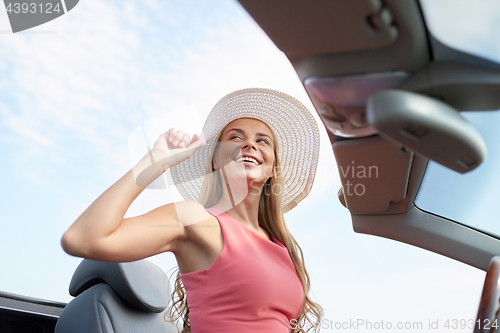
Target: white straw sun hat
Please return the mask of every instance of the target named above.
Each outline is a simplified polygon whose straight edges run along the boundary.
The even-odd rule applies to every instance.
[[[187,200],[198,200],[211,154],[215,148],[217,137],[227,124],[239,118],[252,118],[260,120],[267,124],[272,131],[275,138],[277,154],[283,171],[284,180],[283,203],[283,213],[289,211],[308,195],[313,185],[319,156],[320,136],[317,124],[310,112],[304,105],[294,98],[284,93],[270,89],[250,88],[233,92],[222,98],[213,108],[207,118],[200,137],[206,144],[198,148],[190,158],[170,168],[171,176],[181,195]]]

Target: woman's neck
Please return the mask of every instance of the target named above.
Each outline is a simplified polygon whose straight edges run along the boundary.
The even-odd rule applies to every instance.
[[[259,230],[258,212],[261,193],[261,189],[254,187],[247,187],[248,192],[239,190],[243,187],[235,188],[223,183],[223,194],[221,199],[214,207],[229,214],[236,219],[246,224],[255,230]]]

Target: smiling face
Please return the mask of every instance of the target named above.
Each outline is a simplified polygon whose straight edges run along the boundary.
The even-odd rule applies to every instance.
[[[262,184],[266,182],[268,178],[273,176],[273,167],[275,159],[275,140],[272,132],[268,125],[259,120],[251,118],[240,118],[229,123],[223,130],[220,137],[220,143],[228,142],[232,144],[222,144],[215,155],[213,164],[215,169],[219,168],[217,161],[227,161],[223,165],[227,164],[227,169],[232,176],[237,175],[240,171],[237,170],[244,170],[247,180]],[[232,163],[238,163],[237,165]]]

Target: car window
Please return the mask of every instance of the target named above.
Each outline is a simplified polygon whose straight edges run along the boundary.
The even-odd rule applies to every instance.
[[[419,208],[461,223],[494,235],[498,237],[500,233],[496,217],[496,203],[500,198],[500,193],[496,189],[500,181],[495,172],[500,161],[500,153],[499,138],[497,127],[500,121],[500,111],[482,111],[480,112],[462,112],[461,114],[479,131],[486,143],[488,151],[487,158],[477,169],[463,175],[452,171],[434,162],[430,161],[421,187],[415,202]],[[500,63],[500,3],[493,0],[465,1],[445,0],[436,1],[427,0],[420,0],[425,20],[430,33],[441,42],[456,49]]]
[[[427,27],[430,33],[438,40],[446,45],[459,50],[500,63],[500,2],[493,0],[479,0],[475,1],[461,0],[420,0],[421,5]]]
[[[429,162],[424,179],[415,202],[418,207],[422,209],[494,235],[498,238],[500,237],[500,226],[498,222],[498,203],[500,199],[500,177],[497,172],[500,161],[500,133],[497,128],[500,123],[500,111],[482,111],[480,112],[464,112],[460,113],[479,131],[487,146],[487,156],[483,163],[474,170],[465,174],[461,174],[446,168],[434,162]]]
[[[0,197],[1,226],[0,239],[0,290],[45,299],[69,302],[68,286],[73,272],[81,260],[63,253],[59,242],[63,233],[93,201],[131,168],[129,137],[153,119],[162,119],[164,131],[187,120],[194,114],[202,125],[211,108],[221,97],[234,90],[250,87],[272,88],[292,95],[314,110],[297,76],[288,60],[236,1],[144,1],[134,2],[89,0],[79,2],[75,8],[59,18],[24,32],[12,34],[7,14],[0,10],[0,149],[2,153]],[[475,316],[484,277],[484,272],[436,254],[390,240],[353,233],[349,212],[338,202],[337,193],[341,185],[326,130],[314,111],[321,132],[321,153],[315,184],[310,194],[285,217],[291,231],[304,251],[306,265],[311,279],[311,297],[325,309],[324,331],[341,329],[380,332],[382,322],[412,327],[417,332],[436,331],[431,325],[438,320],[441,330],[446,320],[472,320]],[[147,189],[135,200],[125,216],[136,216],[169,202],[171,194],[164,189]],[[176,265],[173,255],[168,253],[150,258],[167,272]],[[195,113],[182,113],[181,109],[194,105]],[[456,332],[471,332],[466,326]]]

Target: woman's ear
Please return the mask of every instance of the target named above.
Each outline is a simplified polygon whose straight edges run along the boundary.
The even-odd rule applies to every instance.
[[[271,178],[276,176],[276,169],[274,164],[272,168],[272,173],[270,177]]]
[[[219,148],[219,144],[217,141],[216,146],[213,152],[212,159],[212,167],[215,171],[216,170],[220,169],[220,167],[218,163],[217,162],[217,156]]]

